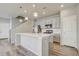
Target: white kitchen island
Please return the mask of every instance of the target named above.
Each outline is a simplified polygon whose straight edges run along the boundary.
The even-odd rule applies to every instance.
[[[40,34],[36,33],[17,33],[16,36],[16,40],[15,41],[16,45],[20,45],[27,49],[31,51],[35,54],[39,56],[48,56],[49,54],[49,50],[48,52],[49,48],[49,42],[50,38],[53,43],[52,39],[53,40],[52,36],[53,38],[53,35],[52,34],[48,34],[38,33]]]

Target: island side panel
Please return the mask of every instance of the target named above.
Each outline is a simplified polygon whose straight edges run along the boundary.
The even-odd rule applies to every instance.
[[[37,55],[40,56],[42,56],[42,38],[40,37],[41,38],[37,37],[29,36],[25,35],[21,35],[21,45],[25,48],[31,51]]]
[[[49,50],[48,52],[49,48],[49,43],[48,45],[49,41],[49,37],[47,36],[48,37],[43,37],[42,40],[42,56],[48,56],[49,54]]]

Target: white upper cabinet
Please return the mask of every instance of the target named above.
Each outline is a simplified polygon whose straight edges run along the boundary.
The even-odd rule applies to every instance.
[[[55,16],[44,17],[46,18],[37,19],[35,23],[34,21],[35,25],[35,26],[40,25],[42,29],[45,29],[45,25],[48,24],[52,24],[52,29],[60,29],[60,19],[59,15],[53,15]]]

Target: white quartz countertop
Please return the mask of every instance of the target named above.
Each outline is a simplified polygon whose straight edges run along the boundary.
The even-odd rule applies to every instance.
[[[38,33],[16,33],[16,35],[24,35],[34,37],[41,37],[53,35],[54,34],[50,34]]]

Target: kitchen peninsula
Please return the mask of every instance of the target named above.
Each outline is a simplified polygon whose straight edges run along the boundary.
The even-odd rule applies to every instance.
[[[52,36],[53,38],[53,35],[52,34],[48,34],[38,33],[17,33],[16,36],[16,45],[20,45],[29,50],[36,54],[36,55],[41,56],[48,56],[49,54],[48,55],[49,44],[49,40],[53,40]]]

